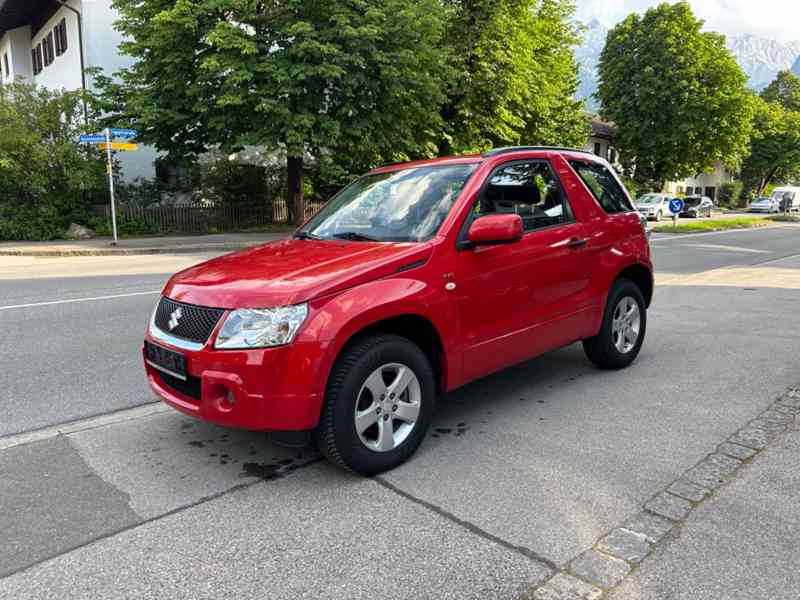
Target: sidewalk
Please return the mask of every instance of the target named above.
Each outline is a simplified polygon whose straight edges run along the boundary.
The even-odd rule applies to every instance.
[[[0,242],[0,256],[23,256],[46,257],[73,256],[136,255],[187,253],[215,251],[231,251],[257,245],[287,237],[291,232],[270,232],[208,235],[128,238],[121,239],[116,246],[112,246],[110,237],[76,241],[59,240],[46,242]]]

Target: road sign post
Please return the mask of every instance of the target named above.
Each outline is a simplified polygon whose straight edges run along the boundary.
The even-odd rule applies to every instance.
[[[99,148],[105,150],[106,154],[111,208],[111,213],[113,240],[112,245],[116,246],[118,241],[116,217],[115,196],[113,173],[112,150],[127,151],[134,151],[138,150],[138,144],[129,142],[121,143],[111,141],[115,139],[132,140],[138,136],[138,132],[132,129],[112,128],[107,127],[102,133],[96,134],[84,134],[79,137],[79,143],[91,143],[98,144]]]
[[[116,246],[118,241],[115,208],[115,199],[111,147],[111,130],[107,127],[105,131],[106,155],[107,159],[107,168],[109,180],[112,226],[113,240],[112,245]]]
[[[672,213],[673,227],[676,227],[679,214],[684,209],[684,203],[681,199],[677,198],[670,199],[669,206],[670,212]]]

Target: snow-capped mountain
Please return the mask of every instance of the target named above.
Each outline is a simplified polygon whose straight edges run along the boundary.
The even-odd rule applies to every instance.
[[[772,82],[779,71],[789,69],[793,66],[800,55],[800,42],[784,43],[747,34],[728,38],[728,47],[749,78],[749,85],[754,89],[760,91]]]
[[[800,42],[783,43],[748,34],[728,37],[728,47],[749,78],[749,86],[759,91],[768,85],[775,77],[779,71],[793,68],[794,72],[800,76]],[[609,29],[598,19],[594,19],[585,25],[584,40],[581,46],[575,50],[581,82],[578,92],[579,98],[585,98],[590,109],[594,109],[598,106],[592,96],[597,88],[597,79],[596,68]]]

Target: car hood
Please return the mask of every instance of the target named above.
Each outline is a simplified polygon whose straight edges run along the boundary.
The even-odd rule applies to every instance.
[[[428,259],[432,251],[431,243],[387,243],[291,239],[270,243],[210,260],[175,274],[164,287],[164,295],[174,300],[191,304],[224,308],[262,308],[300,303],[322,295],[333,293],[393,274],[402,268]]]

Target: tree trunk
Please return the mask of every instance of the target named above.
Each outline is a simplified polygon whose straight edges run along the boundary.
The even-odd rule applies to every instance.
[[[303,156],[287,156],[287,206],[290,222],[296,225],[301,225],[305,220],[305,204],[303,194]]]

